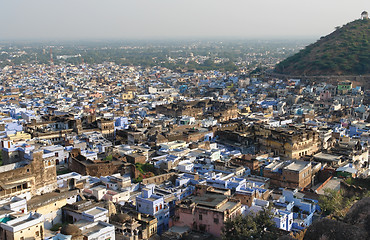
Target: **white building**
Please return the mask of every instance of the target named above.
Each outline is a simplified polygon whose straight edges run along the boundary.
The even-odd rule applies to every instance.
[[[65,151],[64,147],[60,145],[54,145],[45,147],[41,148],[44,150],[44,155],[48,157],[51,156],[53,156],[55,160],[56,165],[63,164],[67,163],[67,160],[69,155],[67,151]]]
[[[76,223],[77,227],[78,225],[82,232],[82,234],[86,240],[115,240],[115,229],[114,225],[105,222],[99,221],[98,222],[88,223],[89,224],[84,223],[80,224]]]

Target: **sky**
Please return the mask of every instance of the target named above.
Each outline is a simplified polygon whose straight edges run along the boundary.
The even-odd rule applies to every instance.
[[[75,40],[134,39],[138,40],[157,39],[191,39],[214,38],[262,39],[277,38],[318,38],[332,32],[335,28],[359,18],[362,11],[370,11],[370,0],[364,0],[0,0],[0,40]]]

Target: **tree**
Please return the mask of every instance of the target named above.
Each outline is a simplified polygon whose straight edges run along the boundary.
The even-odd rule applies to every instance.
[[[338,191],[331,189],[325,189],[324,191],[326,195],[319,198],[319,205],[323,213],[328,215],[330,214],[334,214],[338,212],[341,209],[343,198],[339,191]]]
[[[349,198],[348,197],[344,197],[342,193],[333,189],[327,189],[325,190],[324,190],[326,195],[319,198],[319,205],[322,211],[325,215],[329,215],[332,214],[337,217],[341,218],[344,217],[349,206],[351,206],[356,199],[356,195]]]
[[[111,155],[109,155],[105,157],[104,160],[105,161],[112,161],[113,160],[113,156]]]
[[[275,239],[276,234],[275,232],[277,229],[274,221],[273,220],[273,215],[271,211],[271,209],[264,209],[257,214],[254,219],[256,223],[258,228],[257,235],[257,239]]]
[[[134,183],[138,183],[142,181],[143,179],[143,177],[141,175],[139,176],[133,180]]]
[[[227,220],[224,225],[223,234],[223,239],[227,240],[230,239],[238,240],[247,239],[251,238],[256,231],[257,231],[257,227],[255,222],[253,221],[253,217],[250,215],[243,217],[240,215],[231,220]]]
[[[274,222],[272,213],[270,209],[263,209],[263,210],[254,215],[250,215],[244,216],[239,215],[232,220],[230,219],[225,222],[223,230],[222,239],[227,240],[258,239],[265,240],[272,239],[276,239],[277,237],[276,231],[277,229]]]

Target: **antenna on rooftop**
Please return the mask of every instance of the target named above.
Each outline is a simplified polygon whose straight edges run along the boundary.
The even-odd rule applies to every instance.
[[[80,55],[81,63],[81,64],[84,69],[84,60],[82,56],[83,55]]]
[[[50,62],[52,66],[54,65],[53,58],[52,49],[50,46]]]

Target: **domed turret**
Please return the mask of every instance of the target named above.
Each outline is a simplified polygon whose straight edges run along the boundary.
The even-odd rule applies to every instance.
[[[108,210],[109,217],[110,216],[111,216],[117,213],[116,207],[115,206],[113,202],[111,201],[107,201],[104,207]]]
[[[111,220],[118,223],[124,223],[132,218],[127,214],[123,213],[121,214],[116,214],[112,216]]]
[[[72,224],[68,224],[64,226],[63,226],[60,231],[61,234],[66,235],[72,236],[72,239],[76,239],[76,237],[82,236],[82,233],[80,229],[76,226]]]

